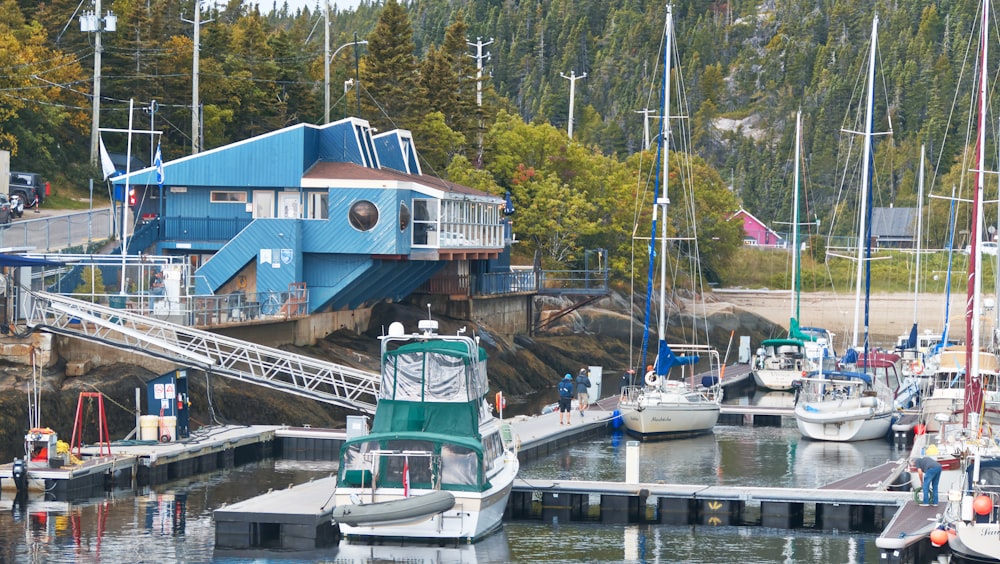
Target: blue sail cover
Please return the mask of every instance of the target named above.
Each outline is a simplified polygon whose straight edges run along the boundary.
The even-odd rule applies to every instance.
[[[676,366],[691,365],[696,363],[700,360],[698,355],[684,356],[677,356],[670,348],[666,341],[662,340],[659,343],[658,357],[656,361],[655,372],[658,375],[666,375],[670,369]]]
[[[841,364],[856,364],[858,361],[858,353],[856,349],[852,348],[848,348],[844,356],[841,360]]]

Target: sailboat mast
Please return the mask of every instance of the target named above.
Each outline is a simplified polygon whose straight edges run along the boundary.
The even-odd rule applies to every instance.
[[[980,240],[982,231],[982,214],[985,167],[986,104],[987,82],[986,66],[987,62],[988,18],[989,2],[983,2],[983,9],[981,27],[981,49],[979,65],[978,103],[978,117],[977,122],[978,132],[976,149],[977,161],[976,185],[974,189],[968,279],[966,319],[966,352],[965,401],[963,413],[963,426],[968,426],[970,413],[978,413],[981,400],[981,390],[979,390],[979,360],[980,328],[979,317],[981,306],[982,283],[977,271],[981,256]]]
[[[662,221],[660,247],[660,275],[659,298],[658,338],[661,343],[666,340],[666,326],[665,285],[667,270],[667,241],[668,231],[667,212],[669,204],[668,187],[669,172],[668,167],[669,142],[670,82],[670,68],[672,37],[672,6],[667,6],[664,59],[663,106],[663,116],[661,120],[661,143],[663,147],[662,156],[662,194],[656,203],[661,210]]]
[[[920,281],[921,249],[922,219],[922,207],[924,184],[925,154],[925,148],[922,144],[920,158],[920,166],[918,178],[918,196],[917,219],[916,244],[916,249],[914,293],[914,303],[913,320],[915,326],[918,321],[918,306]]]
[[[860,197],[859,212],[859,233],[857,257],[855,307],[852,346],[857,349],[860,332],[859,327],[863,269],[866,262],[865,257],[867,228],[866,230],[869,184],[871,169],[871,155],[873,120],[874,94],[877,30],[879,19],[877,15],[873,18],[869,63],[869,81],[867,95],[867,108],[866,112],[863,154],[862,186]],[[868,331],[866,314],[866,326],[864,330],[866,336]]]
[[[798,241],[799,229],[799,196],[801,141],[801,110],[796,113],[796,131],[794,161],[794,183],[792,233],[792,274],[793,278],[792,289],[794,296],[791,315],[798,321],[800,313],[800,274],[799,270],[800,246]]]

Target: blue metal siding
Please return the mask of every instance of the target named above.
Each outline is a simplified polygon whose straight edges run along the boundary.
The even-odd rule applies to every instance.
[[[364,129],[350,120],[346,120],[329,125],[318,131],[317,155],[319,160],[334,162],[348,162],[363,166],[372,167],[371,159],[367,154],[366,148],[359,137]]]
[[[399,202],[404,199],[409,200],[405,195],[410,192],[390,189],[337,189],[329,190],[328,220],[303,220],[303,253],[339,253],[378,254],[408,254],[410,250],[410,237],[411,225],[401,232],[399,228]],[[361,200],[371,201],[378,208],[379,220],[376,226],[370,231],[362,232],[350,225],[348,217],[351,206]]]
[[[304,149],[306,138],[306,124],[295,126],[233,144],[222,148],[164,163],[164,185],[172,186],[300,187],[303,169],[313,161],[307,161]],[[131,183],[156,185],[155,169],[148,168],[132,175]]]
[[[302,265],[301,254],[296,250],[301,248],[300,220],[286,219],[259,219],[254,221],[197,270],[196,279],[198,293],[214,292],[252,260],[260,260],[260,249],[268,249],[272,250],[272,264],[257,266],[257,292],[264,292],[272,290],[281,291],[287,290],[288,284],[302,279]],[[286,262],[281,259],[281,249],[291,249],[290,261]]]
[[[397,135],[383,135],[373,138],[373,144],[378,155],[381,166],[403,172],[408,172],[407,167],[400,149],[399,139]]]
[[[349,255],[305,254],[302,259],[305,265],[303,274],[310,296],[310,311],[321,309],[337,310],[371,305],[385,299],[400,301],[426,281],[446,263],[442,261],[390,261],[372,260],[368,255]]]

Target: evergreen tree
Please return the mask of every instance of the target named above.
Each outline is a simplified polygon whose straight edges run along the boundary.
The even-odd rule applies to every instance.
[[[365,72],[360,76],[366,95],[364,117],[380,129],[406,128],[412,130],[426,112],[426,91],[421,87],[417,60],[414,53],[413,33],[406,9],[395,0],[386,0],[375,27],[368,37],[368,51],[365,57]]]

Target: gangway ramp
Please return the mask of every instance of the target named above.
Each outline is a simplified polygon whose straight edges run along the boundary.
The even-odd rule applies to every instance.
[[[26,310],[26,323],[31,328],[96,342],[115,348],[125,348],[150,356],[205,370],[211,373],[354,410],[374,413],[379,381],[378,374],[232,338],[120,309],[112,308],[62,295],[22,289],[22,296],[30,295]]]

